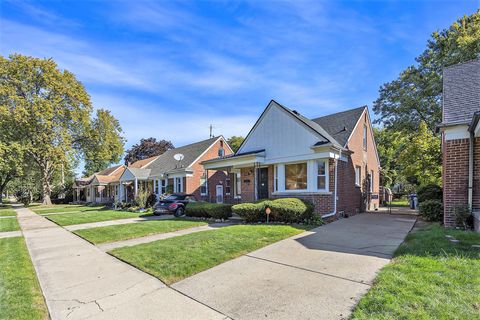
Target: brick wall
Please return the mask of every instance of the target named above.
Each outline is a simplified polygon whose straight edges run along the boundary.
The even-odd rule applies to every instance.
[[[373,210],[375,206],[379,207],[379,199],[372,199],[369,190],[365,190],[364,182],[369,172],[373,171],[374,175],[374,186],[372,195],[379,195],[380,177],[379,167],[380,165],[376,156],[374,140],[372,138],[373,134],[373,130],[370,124],[367,113],[365,113],[359,121],[355,129],[352,133],[347,146],[352,153],[349,160],[352,164],[348,165],[352,168],[346,168],[346,175],[354,178],[354,171],[355,166],[359,166],[361,169],[361,185],[360,189],[349,189],[346,195],[348,199],[350,196],[355,197],[355,206],[357,203],[359,194],[358,191],[360,191],[360,198],[362,193],[369,197],[369,208],[361,200],[361,211],[367,210]],[[367,147],[365,151],[363,145],[363,129],[365,124],[367,127]],[[354,170],[351,176],[350,175],[350,170]],[[350,181],[347,185],[351,185]]]
[[[443,177],[444,199],[444,222],[446,227],[451,227],[455,225],[454,217],[452,215],[452,208],[456,206],[468,205],[468,163],[469,139],[444,140],[443,153]]]
[[[222,138],[210,147],[191,167],[194,170],[191,176],[187,177],[186,186],[186,192],[189,193],[194,194],[197,199],[208,200],[214,199],[216,192],[216,185],[221,184],[225,185],[225,181],[228,177],[228,173],[224,171],[208,170],[208,196],[202,196],[200,190],[200,180],[204,175],[205,171],[201,163],[201,162],[212,159],[218,158],[218,152],[220,148],[223,148],[226,156],[232,154],[223,138]],[[224,188],[224,194],[225,192],[225,186]]]
[[[337,212],[343,212],[349,215],[353,215],[359,212],[362,212],[362,192],[361,187],[357,187],[355,184],[355,174],[354,165],[351,157],[348,157],[348,161],[338,161],[338,167],[337,171],[339,184],[338,182],[337,196],[338,200],[337,205]]]

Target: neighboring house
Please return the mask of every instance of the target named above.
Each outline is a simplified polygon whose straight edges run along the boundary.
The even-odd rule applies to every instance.
[[[455,218],[452,213],[452,209],[457,206],[468,206],[473,212],[476,230],[480,229],[479,223],[480,215],[480,106],[480,59],[455,65],[445,68],[443,72],[443,104],[442,123],[439,127],[442,134],[443,170],[444,214],[444,223],[447,228],[455,226]]]
[[[324,216],[339,216],[345,214],[351,215],[367,209],[372,210],[378,208],[379,176],[380,165],[367,106],[313,119],[308,119],[297,112],[289,109],[272,100],[263,112],[236,153],[232,155],[202,162],[206,170],[220,170],[230,172],[233,176],[233,194],[244,202],[254,201],[265,198],[296,197],[309,200],[314,203],[316,211]]]
[[[74,202],[105,203],[109,203],[119,201],[120,181],[120,177],[124,172],[127,166],[121,165],[116,165],[118,166],[111,167],[94,174],[89,177],[77,179],[74,184],[74,191],[73,198]]]
[[[75,201],[80,201],[101,203],[118,201],[127,202],[133,201],[140,191],[145,191],[150,194],[155,193],[157,197],[168,192],[194,194],[198,200],[211,200],[217,197],[219,201],[223,201],[224,197],[228,195],[228,189],[215,188],[217,184],[225,185],[229,183],[228,175],[224,172],[214,170],[206,171],[200,163],[209,159],[232,154],[233,152],[223,137],[219,136],[195,143],[169,150],[161,155],[138,161],[128,166],[121,166],[110,168],[86,178],[77,179],[75,185],[77,197]],[[207,183],[207,178],[218,183],[210,186]],[[114,172],[114,168],[122,168]]]

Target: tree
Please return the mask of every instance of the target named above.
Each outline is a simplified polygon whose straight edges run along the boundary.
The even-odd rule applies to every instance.
[[[231,137],[227,139],[227,142],[230,146],[234,152],[237,152],[240,146],[243,142],[245,138],[240,136],[231,136]]]
[[[2,196],[7,187],[8,183],[14,179],[22,174],[24,154],[24,151],[21,145],[17,143],[13,143],[9,144],[0,141],[0,203],[2,203]]]
[[[98,109],[96,114],[96,118],[92,122],[89,139],[86,140],[85,153],[85,163],[84,174],[87,176],[107,168],[110,164],[119,162],[124,151],[124,140],[121,135],[122,131],[119,121],[111,115],[110,111],[102,109]]]
[[[414,133],[422,121],[434,135],[436,125],[441,122],[442,71],[444,67],[454,64],[478,58],[480,53],[480,9],[474,14],[460,18],[447,29],[432,33],[431,38],[427,43],[427,47],[421,55],[416,58],[417,65],[409,67],[401,73],[398,78],[391,82],[384,84],[380,89],[380,96],[374,103],[373,110],[379,117],[376,122],[381,122],[385,127]]]
[[[86,143],[91,135],[92,121],[91,117],[92,109],[90,98],[82,84],[68,70],[60,70],[52,59],[41,59],[14,54],[8,58],[0,57],[0,118],[1,128],[7,130],[2,133],[8,143],[19,143],[25,151],[25,160],[33,163],[38,172],[42,188],[43,204],[51,204],[51,198],[52,184],[55,178],[63,170],[70,169],[78,158],[85,155],[85,148],[92,143]]]
[[[160,155],[167,151],[167,150],[174,149],[174,145],[170,141],[164,140],[157,141],[156,138],[151,137],[146,139],[141,139],[139,143],[134,145],[128,150],[126,155],[124,159],[127,166],[130,162],[131,163],[151,157]]]
[[[382,185],[392,188],[401,178],[400,167],[398,161],[399,154],[401,151],[401,147],[403,144],[404,138],[400,132],[383,128],[382,129],[374,128],[375,140],[377,144],[377,150],[379,155],[381,167],[381,171]]]
[[[400,146],[400,151],[398,157],[398,164],[402,170],[402,174],[410,181],[416,181],[418,185],[422,186],[430,184],[435,184],[439,185],[441,181],[441,148],[440,141],[428,128],[427,123],[421,122],[417,131],[404,140]]]

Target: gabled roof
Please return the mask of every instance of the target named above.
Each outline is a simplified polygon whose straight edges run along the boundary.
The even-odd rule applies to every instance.
[[[108,176],[115,172],[118,169],[124,165],[118,165],[116,166],[110,167],[96,173],[98,175],[103,175]]]
[[[189,167],[215,142],[219,139],[224,138],[221,136],[219,136],[180,147],[174,149],[168,150],[152,162],[148,167],[151,171],[150,176],[159,176],[165,173],[167,173],[181,169],[185,169]],[[182,161],[178,161],[174,159],[174,154],[183,154],[184,157]],[[225,146],[227,149],[228,145],[225,141]]]
[[[133,163],[128,166],[130,168],[143,168],[147,167],[155,160],[160,156],[154,156],[141,160],[139,160]]]
[[[131,167],[129,167],[125,170],[127,170],[133,174],[136,178],[143,179],[147,179],[150,175],[151,169],[137,168]]]
[[[442,123],[443,125],[466,124],[470,123],[474,113],[480,110],[480,59],[470,61],[450,66],[445,68],[443,72],[443,116]]]
[[[362,106],[357,108],[340,112],[317,118],[311,120],[321,126],[324,129],[341,145],[345,147],[347,143],[349,138],[353,131],[359,119],[365,110],[366,106]]]

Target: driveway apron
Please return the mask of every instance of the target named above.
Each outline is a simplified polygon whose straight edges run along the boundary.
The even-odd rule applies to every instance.
[[[103,252],[82,239],[42,217],[25,208],[19,208],[17,212],[19,221],[52,319],[226,319],[224,315],[164,285],[161,281],[122,262]]]
[[[337,221],[276,243],[208,270],[176,283],[172,287],[218,310],[232,318],[237,319],[340,319],[348,318],[352,309],[361,297],[370,287],[378,271],[389,262],[393,253],[414,225],[415,217],[383,214],[361,214],[350,218]]]

